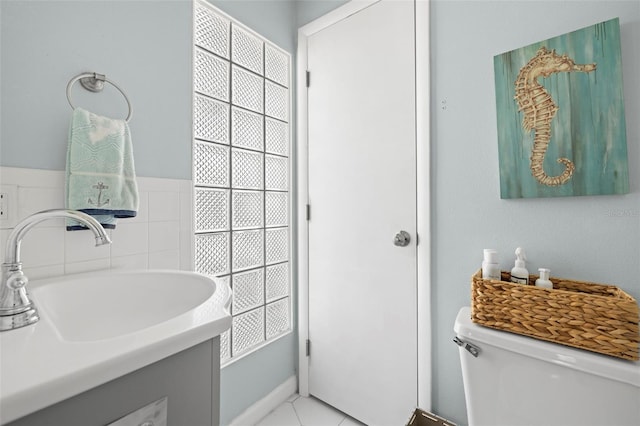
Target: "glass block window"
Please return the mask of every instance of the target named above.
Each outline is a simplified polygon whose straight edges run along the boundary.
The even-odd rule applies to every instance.
[[[194,5],[193,110],[194,124],[193,154],[195,271],[223,279],[233,288],[232,328],[221,336],[221,360],[223,364],[252,351],[291,331],[290,196],[290,93],[291,55],[284,51],[203,1],[196,1]]]

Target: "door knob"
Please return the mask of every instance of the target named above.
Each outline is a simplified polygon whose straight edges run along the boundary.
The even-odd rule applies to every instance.
[[[394,245],[401,247],[403,247],[407,246],[410,242],[411,238],[409,233],[405,231],[402,230],[397,233],[394,238]]]

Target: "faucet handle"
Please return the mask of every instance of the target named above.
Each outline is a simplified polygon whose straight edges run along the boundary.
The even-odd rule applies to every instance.
[[[6,284],[9,288],[13,290],[17,290],[27,285],[29,280],[27,276],[20,270],[12,272],[7,278]]]
[[[32,324],[39,320],[39,315],[33,303],[28,296],[25,285],[28,283],[28,279],[20,269],[7,270],[6,265],[3,265],[4,272],[3,277],[4,284],[0,284],[0,291],[2,303],[0,305],[0,331],[10,330],[16,328]]]

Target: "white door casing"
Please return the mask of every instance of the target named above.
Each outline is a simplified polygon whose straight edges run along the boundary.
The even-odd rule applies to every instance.
[[[308,67],[311,72],[311,88],[298,87],[299,267],[299,308],[300,394],[311,393],[371,424],[381,424],[400,418],[406,421],[412,404],[430,409],[429,206],[429,127],[428,2],[395,1],[349,3],[299,30],[298,81],[303,82]],[[394,247],[393,235],[403,228],[414,238],[407,247]],[[312,357],[306,357],[306,341],[311,331]],[[314,144],[319,129],[326,134],[323,144]],[[371,409],[377,405],[386,405],[388,414]],[[372,121],[371,125],[350,125],[366,118]],[[323,171],[328,173],[318,183],[313,176]],[[311,222],[306,221],[307,203],[311,204]],[[326,113],[315,107],[324,103],[331,106]],[[400,151],[397,140],[405,140]],[[352,193],[364,197],[357,201]],[[364,173],[367,167],[373,167],[369,174]],[[341,62],[345,67],[331,66]],[[392,399],[399,401],[394,409]],[[313,278],[309,285],[310,267]],[[421,244],[416,247],[418,233]],[[385,392],[391,392],[385,401]]]

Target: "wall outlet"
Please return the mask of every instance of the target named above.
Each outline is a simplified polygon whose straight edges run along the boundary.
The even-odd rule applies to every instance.
[[[13,228],[17,224],[18,190],[18,185],[4,185],[0,185],[0,229],[8,229]]]

